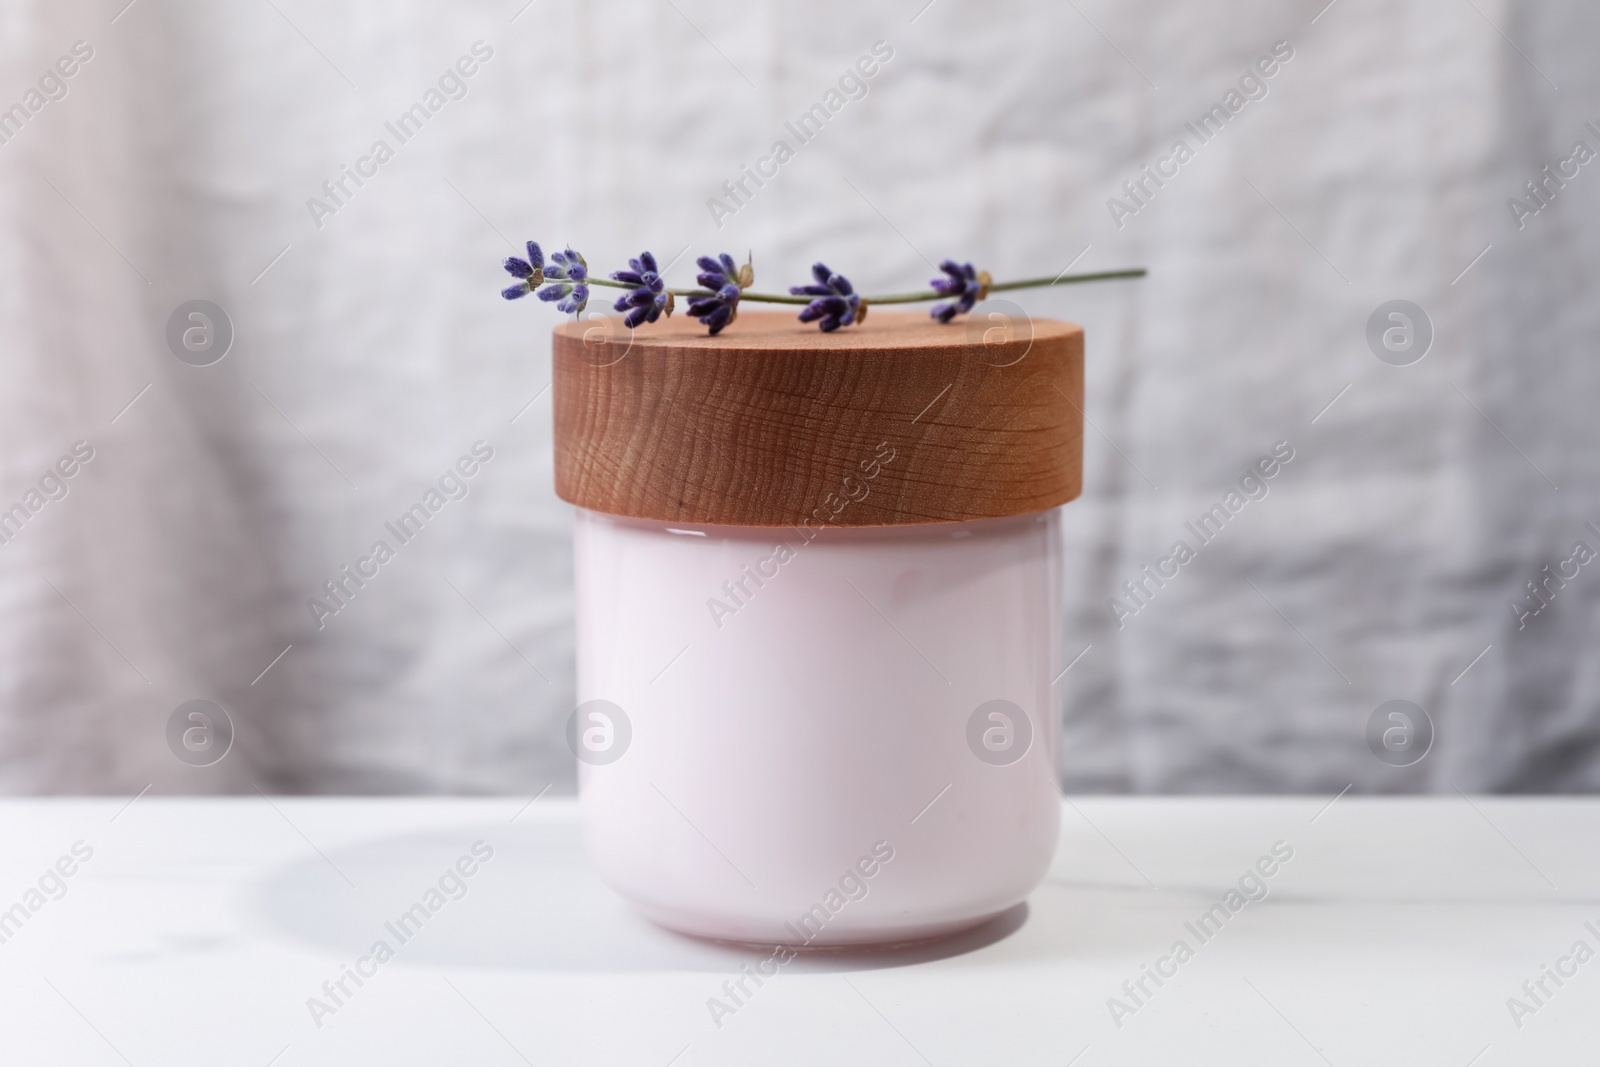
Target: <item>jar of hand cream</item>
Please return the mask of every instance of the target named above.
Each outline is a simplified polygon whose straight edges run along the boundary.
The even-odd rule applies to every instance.
[[[587,848],[603,879],[655,922],[694,935],[795,948],[909,941],[965,930],[1020,903],[1045,875],[1058,834],[1058,715],[1052,689],[1061,671],[1059,505],[1078,495],[1081,465],[1082,330],[1052,321],[977,339],[919,316],[875,313],[872,323],[833,335],[800,331],[787,315],[750,313],[714,339],[677,322],[630,334],[588,321],[558,327],[554,342],[557,492],[576,506],[578,700],[567,731],[577,759]]]

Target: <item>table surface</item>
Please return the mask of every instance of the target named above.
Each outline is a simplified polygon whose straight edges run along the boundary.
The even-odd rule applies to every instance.
[[[1595,1063],[1600,1056],[1600,800],[1473,798],[1070,799],[1055,864],[1026,907],[955,943],[886,955],[800,957],[717,1020],[707,1005],[740,966],[765,956],[679,938],[637,919],[588,869],[570,799],[161,799],[0,801],[0,1063],[113,1065],[494,1064],[1035,1064],[1469,1065]],[[1202,929],[1195,924],[1277,843],[1293,855],[1260,881],[1268,894]],[[434,900],[426,894],[480,840],[494,854]],[[390,926],[417,903],[440,906],[402,942]],[[370,976],[324,993],[361,960]],[[381,964],[369,954],[379,939],[395,949]]]

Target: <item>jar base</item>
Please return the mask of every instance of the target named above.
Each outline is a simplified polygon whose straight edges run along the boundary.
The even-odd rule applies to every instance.
[[[770,937],[763,937],[739,924],[646,907],[635,903],[634,908],[651,922],[673,933],[743,949],[769,950],[780,944],[799,954],[845,953],[862,950],[891,950],[919,947],[960,937],[1017,910],[1014,906],[964,919],[890,927],[829,930],[825,928],[807,939],[795,936],[783,930]]]

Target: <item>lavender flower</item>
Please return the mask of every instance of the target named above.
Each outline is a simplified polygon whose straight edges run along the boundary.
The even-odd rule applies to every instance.
[[[711,291],[710,295],[692,298],[688,306],[688,314],[706,325],[713,336],[735,319],[742,288],[753,283],[753,268],[749,262],[741,269],[729,254],[723,253],[718,259],[703,255],[696,260],[702,272],[696,277],[701,286]]]
[[[546,268],[543,275],[545,280],[554,280],[556,284],[549,285],[538,293],[539,299],[546,301],[559,301],[556,305],[558,310],[571,314],[579,313],[585,308],[589,295],[587,267],[582,255],[569,248],[562,252],[556,252],[551,257],[551,265]]]
[[[825,264],[818,262],[811,268],[818,284],[790,287],[790,294],[816,297],[797,316],[801,322],[819,321],[820,330],[830,332],[841,326],[863,321],[866,315],[867,307],[846,277],[831,271]]]
[[[655,257],[646,250],[640,257],[629,261],[631,270],[612,272],[611,279],[637,287],[617,299],[613,308],[619,312],[626,311],[624,322],[631,330],[646,322],[655,322],[664,311],[669,317],[674,309],[674,297],[666,289],[664,281],[660,276]]]
[[[813,265],[813,284],[790,287],[787,295],[753,290],[753,264],[749,260],[741,266],[728,254],[698,257],[700,290],[668,290],[655,256],[647,251],[628,261],[630,269],[611,273],[608,278],[591,279],[584,256],[570,248],[552,254],[548,266],[538,243],[528,241],[526,259],[513,256],[503,260],[504,267],[517,281],[500,292],[506,300],[516,300],[532,292],[570,315],[584,311],[593,283],[626,290],[613,304],[631,330],[674,312],[675,293],[689,297],[688,314],[707,327],[713,336],[736,319],[740,303],[748,301],[805,305],[798,315],[800,323],[817,322],[824,333],[864,322],[871,302],[910,303],[937,301],[930,314],[941,323],[950,323],[956,316],[968,314],[995,289],[1007,291],[1122,278],[1142,277],[1148,272],[1139,268],[1007,281],[996,286],[988,272],[975,269],[973,264],[946,260],[938,266],[943,275],[930,281],[930,290],[870,297],[857,293],[849,280],[820,262]]]
[[[972,263],[960,264],[948,259],[940,263],[940,268],[948,277],[931,279],[930,286],[942,296],[957,298],[947,303],[936,304],[930,311],[930,315],[941,323],[948,324],[955,315],[969,313],[977,301],[986,297],[990,279],[988,273],[976,271]]]
[[[536,242],[530,241],[526,244],[528,256],[527,261],[517,257],[508,257],[502,262],[506,271],[521,281],[503,290],[501,294],[507,300],[519,299],[535,289],[544,282],[543,270],[544,260],[542,250]]]

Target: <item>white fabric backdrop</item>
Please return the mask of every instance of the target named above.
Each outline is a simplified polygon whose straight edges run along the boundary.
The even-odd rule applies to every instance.
[[[1586,167],[1519,231],[1506,204],[1600,119],[1600,11],[1573,0],[1336,0],[1174,0],[849,3],[376,3],[3,0],[0,4],[0,107],[10,107],[80,39],[94,54],[0,151],[0,509],[16,503],[80,439],[95,457],[0,550],[0,790],[31,791],[536,791],[573,782],[560,730],[573,702],[570,510],[552,494],[546,305],[501,303],[498,259],[526,237],[576,245],[599,267],[633,254],[752,250],[767,285],[796,280],[821,257],[869,290],[914,286],[947,254],[1016,276],[1148,264],[1149,280],[1019,296],[1029,311],[1082,321],[1090,339],[1086,492],[1067,512],[1068,657],[1089,648],[1063,680],[1068,787],[1093,790],[1568,790],[1600,787],[1600,661],[1593,653],[1600,577],[1585,570],[1521,633],[1506,602],[1600,519],[1594,420],[1600,309],[1589,296],[1600,238],[1600,168]],[[1104,603],[1280,439],[1296,459],[1120,633]],[[470,488],[319,631],[305,603],[479,439],[495,451]],[[884,70],[719,231],[705,203],[881,39],[895,50]],[[1282,39],[1294,55],[1231,123],[1120,229],[1106,203]],[[163,734],[172,708],[197,696],[222,702],[238,724],[234,752],[206,770],[175,761]],[[1369,754],[1362,734],[1373,707],[1393,697],[1431,711],[1439,739],[1422,763],[1394,770]],[[1429,357],[1408,368],[1379,363],[1363,339],[1368,314],[1395,297],[1423,304],[1437,332]],[[200,297],[225,307],[238,334],[225,360],[200,369],[173,358],[163,332],[174,307]],[[384,130],[481,39],[493,55],[404,146]],[[382,137],[397,152],[319,228],[306,202]]]

